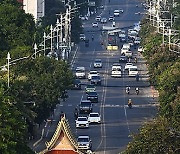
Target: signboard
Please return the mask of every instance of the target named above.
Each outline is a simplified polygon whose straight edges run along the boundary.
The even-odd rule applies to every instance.
[[[89,4],[89,6],[95,6],[95,1],[90,1]]]

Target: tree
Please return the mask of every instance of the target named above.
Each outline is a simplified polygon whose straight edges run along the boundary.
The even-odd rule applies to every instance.
[[[1,101],[0,110],[0,133],[1,131],[0,140],[0,153],[7,154],[12,154],[12,153],[16,154],[27,153],[27,154],[34,153],[27,147],[26,142],[27,144],[27,129],[24,117],[23,116],[21,113],[16,107],[10,100],[7,96],[7,92],[4,89],[4,84],[1,80],[0,89],[0,103]]]

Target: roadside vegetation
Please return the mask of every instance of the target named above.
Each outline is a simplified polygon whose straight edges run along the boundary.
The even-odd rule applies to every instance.
[[[151,121],[145,123],[140,129],[140,133],[132,135],[133,140],[128,144],[127,149],[122,153],[131,154],[137,153],[140,154],[144,154],[148,153],[157,154],[159,153],[164,154],[166,153],[171,154],[180,153],[180,59],[178,54],[170,51],[167,44],[162,45],[162,35],[158,34],[156,29],[153,27],[151,25],[147,19],[142,20],[143,25],[140,34],[142,38],[142,44],[141,44],[144,48],[144,52],[143,54],[147,61],[150,76],[150,80],[151,84],[155,86],[159,93],[159,104],[160,102],[159,111],[157,117]],[[180,13],[180,4],[178,1],[178,5],[176,9],[172,9],[173,13],[179,17]],[[177,18],[174,24],[174,29],[180,30],[180,18]]]
[[[10,65],[10,87],[8,88],[7,82],[8,78],[7,71],[7,65],[5,68],[1,68],[0,75],[0,134],[0,153],[7,154],[29,154],[34,153],[27,145],[28,140],[36,136],[35,128],[39,125],[51,115],[54,109],[59,102],[59,99],[64,97],[64,91],[71,89],[73,79],[73,75],[67,62],[60,60],[59,61],[46,57],[41,56],[32,58],[31,56],[34,52],[33,45],[36,41],[38,45],[43,39],[43,32],[49,33],[50,25],[56,25],[57,14],[65,13],[66,7],[60,0],[46,0],[46,16],[41,19],[36,25],[32,15],[26,14],[21,8],[23,7],[15,0],[0,0],[0,18],[1,19],[0,26],[0,66],[3,66],[7,64],[7,54],[9,51],[12,60],[24,57],[30,57]],[[79,42],[79,35],[82,31],[82,23],[78,16],[87,9],[87,2],[77,10],[78,11],[73,13],[72,20],[72,40],[75,44]],[[85,1],[77,0],[77,5]]]

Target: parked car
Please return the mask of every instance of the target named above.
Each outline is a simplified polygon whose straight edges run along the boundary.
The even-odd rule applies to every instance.
[[[82,100],[79,105],[79,112],[82,113],[91,113],[92,111],[92,104],[90,100]]]
[[[101,123],[101,115],[100,117],[99,113],[93,113],[95,112],[91,113],[90,113],[88,117],[88,122],[91,123]]]
[[[93,103],[98,103],[98,95],[96,91],[92,91],[94,92],[88,92],[87,95],[87,100],[90,100],[92,104]]]
[[[102,63],[101,59],[95,59],[94,64],[94,68],[102,68]]]
[[[76,124],[76,128],[89,128],[89,124],[88,119],[87,117],[78,117],[76,121],[75,119]]]
[[[101,77],[99,75],[95,75],[91,77],[91,84],[97,85],[101,85]]]
[[[81,149],[88,150],[92,148],[92,141],[91,141],[89,136],[87,135],[82,135],[78,137],[77,141],[78,145],[78,149]]]

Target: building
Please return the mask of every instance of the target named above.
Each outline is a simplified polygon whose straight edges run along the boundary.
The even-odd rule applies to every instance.
[[[37,21],[42,17],[45,15],[45,0],[19,0],[17,1],[23,4],[23,8],[25,11],[25,13],[28,13],[33,15],[35,20],[36,21]]]

